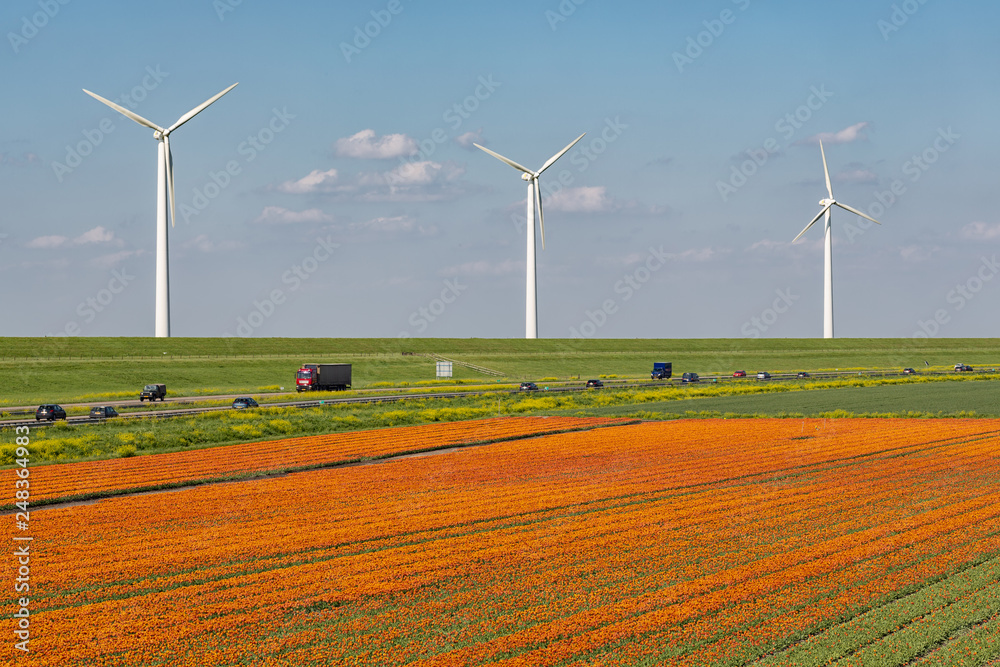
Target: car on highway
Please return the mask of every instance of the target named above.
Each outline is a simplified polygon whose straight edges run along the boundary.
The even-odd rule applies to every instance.
[[[259,407],[258,403],[254,399],[250,397],[240,397],[233,400],[232,409],[239,409],[254,408]]]
[[[807,372],[799,372],[797,375],[798,378],[807,378],[811,377],[809,373]]]
[[[747,374],[745,370],[738,370],[733,373],[733,377],[736,378],[746,378]]]
[[[756,375],[756,379],[759,380],[770,380],[771,376],[769,372],[758,372]]]
[[[693,383],[700,382],[700,379],[697,373],[689,372],[682,375],[681,383]]]
[[[963,364],[956,364],[954,368],[955,372],[971,372],[974,370],[971,366]]]
[[[113,406],[96,406],[91,408],[89,416],[90,419],[94,419],[101,420],[118,417],[119,415]]]
[[[522,391],[537,391],[538,387],[535,383],[531,382],[521,382],[519,390]]]
[[[587,380],[586,386],[589,388],[600,388],[604,387],[603,381],[595,379]]]
[[[913,375],[917,373],[913,368],[904,368],[902,372],[905,375]]]
[[[37,408],[35,416],[36,421],[40,421],[44,420],[53,421],[60,419],[64,420],[67,418],[66,411],[61,406],[54,404],[44,404],[46,405],[41,405]]]

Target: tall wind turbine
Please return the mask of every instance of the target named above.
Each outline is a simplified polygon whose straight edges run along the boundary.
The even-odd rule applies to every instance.
[[[527,195],[527,232],[526,339],[537,339],[537,298],[536,279],[535,210],[537,209],[541,232],[542,248],[545,249],[544,220],[539,181],[540,175],[551,166],[585,136],[585,132],[551,158],[536,172],[478,144],[473,144],[478,148],[522,172],[521,179],[528,182]]]
[[[832,207],[836,206],[881,225],[877,220],[854,208],[836,201],[833,196],[830,176],[822,142],[820,142],[821,153],[823,160],[826,182],[829,198],[821,200],[819,204],[824,207],[820,212],[793,241],[793,244],[806,233],[820,218],[825,216],[825,263],[824,286],[824,337],[828,339],[834,338],[833,312],[833,284],[832,261]]]
[[[158,141],[157,204],[157,229],[155,293],[156,297],[155,316],[155,337],[170,337],[168,249],[167,222],[169,198],[169,214],[171,226],[175,225],[175,203],[172,158],[169,140],[170,134],[238,85],[234,84],[185,114],[169,128],[165,129],[121,106],[85,89],[85,93],[110,107],[139,124],[154,130],[154,138]]]

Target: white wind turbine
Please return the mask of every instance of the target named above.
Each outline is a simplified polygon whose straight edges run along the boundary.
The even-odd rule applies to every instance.
[[[833,311],[833,283],[832,260],[832,207],[836,206],[881,225],[877,220],[856,209],[836,201],[833,196],[830,176],[822,143],[820,140],[820,146],[829,198],[819,201],[820,205],[824,207],[821,211],[803,230],[791,243],[796,243],[819,219],[825,215],[825,262],[824,285],[824,338],[830,339],[834,338]]]
[[[478,148],[522,172],[521,179],[528,182],[527,197],[527,252],[526,317],[526,339],[537,339],[537,300],[536,277],[535,214],[537,208],[541,232],[542,248],[545,249],[544,220],[539,182],[539,176],[584,137],[585,132],[551,158],[536,172],[478,144],[473,144]]]
[[[154,138],[158,141],[157,208],[157,230],[155,296],[155,337],[170,337],[168,249],[167,222],[169,198],[169,216],[172,227],[175,223],[175,203],[172,158],[168,136],[174,131],[238,85],[234,84],[182,116],[174,125],[165,129],[121,106],[85,89],[85,93],[110,107],[139,124],[154,130]]]

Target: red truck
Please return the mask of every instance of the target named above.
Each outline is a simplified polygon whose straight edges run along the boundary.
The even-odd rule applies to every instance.
[[[298,392],[307,391],[340,391],[350,388],[352,379],[352,364],[304,364],[296,373],[296,387]]]

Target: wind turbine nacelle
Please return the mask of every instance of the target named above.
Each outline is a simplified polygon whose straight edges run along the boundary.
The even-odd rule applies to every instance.
[[[529,181],[533,178],[531,174],[526,173],[522,173],[521,177],[525,182]]]
[[[820,205],[825,207],[828,206],[836,204],[835,200],[831,199],[824,199],[819,201]]]

